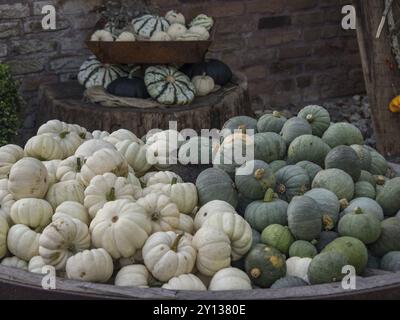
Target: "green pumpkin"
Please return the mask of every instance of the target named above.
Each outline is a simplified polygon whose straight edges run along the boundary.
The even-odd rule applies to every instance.
[[[257,244],[261,243],[261,236],[260,232],[256,231],[258,230],[252,229],[252,244],[251,248],[255,247]]]
[[[285,157],[286,151],[286,143],[279,134],[270,132],[265,133],[259,133],[254,135],[254,156],[256,160],[261,160],[267,163],[277,160],[281,160]]]
[[[264,229],[261,235],[261,242],[267,245],[275,248],[279,250],[283,254],[287,255],[290,247],[295,240],[288,227],[277,224],[272,224],[274,225],[270,225]]]
[[[254,200],[253,199],[249,199],[243,195],[239,193],[238,196],[238,204],[236,209],[239,214],[243,216],[244,216],[245,212],[246,212],[247,208]]]
[[[372,147],[366,146],[366,148],[370,151],[371,159],[371,165],[369,171],[374,175],[380,175],[385,176],[387,171],[389,167],[388,163],[384,157],[374,149]]]
[[[239,168],[237,169],[235,177],[235,183],[239,192],[245,197],[249,199],[258,200],[263,198],[266,192],[270,188],[274,188],[276,183],[274,175],[269,165],[263,161],[259,160],[253,160],[247,162]],[[249,171],[252,174],[248,174]]]
[[[246,133],[247,133],[247,130],[254,130],[254,133],[258,132],[257,131],[257,120],[251,117],[245,116],[238,116],[230,119],[226,122],[222,128],[222,130],[226,130],[226,134],[239,133],[239,132]]]
[[[279,134],[281,131],[284,125],[287,120],[280,112],[276,111],[274,111],[274,112],[266,114],[265,114],[258,120],[257,127],[258,132],[262,133],[265,132],[274,132]]]
[[[298,137],[302,135],[311,135],[312,133],[312,129],[309,123],[305,120],[301,118],[297,117],[294,117],[285,122],[285,123],[280,133],[283,139],[286,143],[288,145]]]
[[[327,252],[338,252],[344,255],[347,259],[348,264],[353,266],[355,268],[358,275],[362,274],[367,264],[368,258],[368,252],[365,244],[358,239],[351,237],[344,236],[346,237],[340,237],[336,239],[326,246],[322,252],[322,253]]]
[[[359,207],[360,208],[365,212],[367,212],[374,215],[379,221],[383,221],[384,219],[384,215],[382,207],[374,200],[370,198],[362,197],[360,198],[356,198],[351,201],[347,207],[343,210],[341,214],[341,218],[346,214],[354,212],[355,209]]]
[[[294,276],[287,276],[285,277],[280,279],[275,282],[271,287],[271,289],[281,289],[288,288],[299,287],[308,286],[308,283],[304,280],[298,277]]]
[[[385,216],[394,216],[400,209],[400,177],[389,180],[390,181],[386,182],[381,191],[376,197],[376,201],[380,204],[383,209]]]
[[[373,185],[371,185],[371,183],[364,181],[360,181],[355,184],[355,188],[354,197],[356,198],[363,197],[367,197],[373,199],[375,199],[376,195],[376,191]]]
[[[317,249],[318,252],[320,252],[330,243],[339,237],[339,234],[333,231],[324,231],[322,232],[321,232],[316,241],[315,245]]]
[[[340,236],[348,236],[356,238],[360,240],[365,244],[370,244],[376,241],[379,237],[381,233],[381,224],[374,214],[368,213],[368,211],[365,211],[358,206],[353,212],[345,215],[343,217],[339,222],[338,229]]]
[[[326,143],[332,148],[336,147],[340,145],[346,145],[348,146],[356,144],[360,145],[364,144],[364,140],[361,132],[358,128],[351,124],[342,122],[344,123],[336,123],[331,125],[325,132],[322,137],[322,140]]]
[[[311,258],[313,258],[316,254],[317,256],[317,250],[315,246],[309,242],[307,241],[302,240],[298,240],[293,243],[292,244],[289,249],[289,257]]]
[[[374,176],[369,172],[362,169],[360,177],[358,181],[359,182],[369,182],[375,189],[376,185],[376,180]]]
[[[348,264],[348,260],[345,255],[339,252],[333,251],[331,252],[324,252],[314,257],[310,264],[308,271],[308,278],[311,284],[315,285],[317,284],[321,284],[337,282],[341,281],[345,275],[342,271],[343,267]]]
[[[196,183],[196,187],[197,187],[200,205],[202,206],[207,203],[214,200],[219,200],[224,201],[230,204],[234,207],[237,207],[238,196],[233,182],[227,173],[217,168],[210,168],[203,171],[197,178]]]
[[[400,251],[400,219],[396,217],[385,219],[385,220],[381,222],[381,227],[382,231],[380,237],[376,242],[369,246],[371,252],[374,256],[381,257],[389,252],[394,251]]]
[[[381,258],[373,256],[369,250],[368,255],[368,257],[367,268],[372,269],[380,269],[381,259]]]
[[[298,196],[293,198],[288,207],[288,223],[290,230],[297,240],[305,240],[310,241],[316,238],[320,234],[322,227],[321,211],[319,206],[317,202],[311,198],[306,196]]]
[[[328,128],[329,128],[331,121],[329,112],[324,108],[320,106],[316,105],[309,105],[304,108],[298,113],[298,117],[300,117],[308,121],[312,128],[312,134],[316,136],[321,137]]]
[[[304,194],[316,201],[319,206],[321,210],[321,214],[324,230],[332,230],[336,225],[339,219],[340,205],[339,200],[335,194],[327,189],[315,188]]]
[[[282,168],[286,166],[287,166],[287,162],[283,160],[276,160],[274,161],[269,164],[273,172],[275,173]]]
[[[392,251],[383,256],[380,266],[382,270],[394,272],[396,272],[400,271],[400,251]]]
[[[334,168],[321,171],[316,175],[312,183],[312,188],[322,188],[327,189],[335,193],[338,199],[346,199],[349,201],[353,198],[354,194],[354,184],[353,180],[350,175],[343,171],[339,169]]]
[[[361,174],[361,163],[355,151],[351,147],[342,145],[344,146],[338,146],[332,149],[327,155],[325,159],[325,169],[331,169],[333,168],[340,169],[347,173],[352,177],[353,181],[358,181]]]
[[[360,161],[362,170],[366,170],[366,171],[370,170],[371,166],[372,159],[370,151],[364,146],[360,145],[351,145],[351,147],[356,153]]]
[[[285,256],[280,253],[277,249],[262,244],[258,244],[250,251],[245,260],[245,269],[251,281],[257,286],[263,288],[268,288],[275,282],[286,275],[286,265]]]
[[[308,173],[311,182],[312,181],[313,181],[318,172],[322,171],[323,169],[318,165],[312,162],[308,161],[300,161],[302,162],[298,162],[296,165],[302,168]]]
[[[331,149],[321,138],[311,135],[303,135],[293,140],[288,149],[288,164],[294,164],[301,161],[307,160],[316,164],[320,166],[324,166],[324,161],[327,155]]]
[[[275,190],[279,197],[284,200],[290,202],[293,197],[296,196],[302,195],[310,189],[310,182],[309,177],[306,171],[300,167],[295,165],[289,165],[277,171],[275,175],[276,179],[276,186]]]

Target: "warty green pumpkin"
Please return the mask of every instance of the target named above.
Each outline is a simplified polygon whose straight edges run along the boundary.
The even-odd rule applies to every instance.
[[[279,197],[286,201],[290,202],[293,197],[296,196],[302,195],[310,189],[310,182],[309,177],[306,171],[302,168],[298,166],[294,165],[289,165],[277,171],[275,175],[276,179],[276,185],[275,190]]]
[[[311,243],[307,241],[302,240],[298,240],[294,242],[293,242],[289,249],[289,257],[311,258],[315,258],[313,257],[317,255],[317,250],[315,246]]]
[[[371,183],[364,181],[360,181],[355,183],[355,189],[354,196],[355,198],[364,197],[375,199],[376,195],[376,191],[373,185],[371,185]]]
[[[378,240],[369,246],[370,251],[374,256],[381,257],[389,252],[394,251],[400,251],[400,219],[396,217],[386,219],[381,222],[381,228],[382,232]]]
[[[286,143],[279,134],[272,132],[268,132],[266,133],[258,133],[254,135],[254,158],[257,160],[261,160],[267,163],[277,160],[282,160],[286,153]]]
[[[316,164],[320,166],[324,166],[324,161],[327,155],[332,149],[320,138],[316,136],[310,135],[302,135],[293,140],[288,149],[288,164],[294,164],[298,162],[306,160]]]
[[[314,257],[310,264],[308,271],[308,277],[311,284],[322,284],[341,281],[345,275],[342,271],[343,267],[347,265],[348,261],[345,255],[341,254],[343,253],[332,251],[334,252],[325,252],[318,255]]]
[[[304,194],[316,201],[319,206],[321,210],[321,214],[324,230],[332,230],[336,225],[339,219],[340,204],[339,200],[336,195],[332,192],[326,189],[319,188],[315,188]]]
[[[387,253],[382,259],[380,265],[381,269],[387,271],[396,272],[400,271],[400,251],[394,251]]]
[[[376,200],[381,206],[386,216],[394,216],[400,209],[400,177],[389,180],[390,181],[386,182],[381,191],[377,196]]]
[[[288,145],[289,145],[298,137],[304,135],[311,135],[312,133],[312,129],[310,125],[307,121],[302,118],[296,117],[294,117],[285,122],[285,123],[280,133],[283,139],[286,143]]]
[[[287,120],[287,118],[283,116],[280,112],[276,111],[274,111],[271,113],[264,114],[258,121],[257,124],[257,129],[259,133],[268,132],[274,132],[279,134],[281,131],[284,125]]]
[[[343,123],[336,123],[331,125],[325,132],[322,137],[322,140],[326,143],[332,148],[334,148],[340,145],[346,145],[348,146],[356,144],[361,145],[365,142],[364,141],[361,131],[358,128],[351,124],[342,122]]]
[[[295,240],[288,227],[277,224],[272,224],[267,227],[262,231],[261,238],[261,242],[267,245],[275,248],[279,250],[283,254],[287,255],[290,247]]]
[[[312,134],[316,136],[321,137],[328,128],[329,128],[331,121],[329,113],[326,109],[320,106],[316,105],[309,105],[298,112],[298,117],[302,118],[308,121],[312,128]]]
[[[301,161],[297,163],[296,164],[296,165],[302,168],[308,173],[311,182],[312,181],[313,181],[318,172],[322,171],[323,169],[318,165],[312,162],[308,161]]]
[[[332,168],[326,170],[320,171],[315,177],[312,183],[312,188],[322,188],[327,189],[335,193],[338,199],[346,199],[349,201],[353,199],[354,193],[354,184],[353,180],[350,175],[340,169]]]

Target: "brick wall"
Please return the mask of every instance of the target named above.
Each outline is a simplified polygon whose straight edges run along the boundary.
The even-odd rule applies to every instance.
[[[218,31],[209,56],[221,59],[235,69],[242,71],[248,76],[254,108],[279,108],[292,104],[301,106],[307,103],[319,101],[333,97],[348,95],[364,91],[364,87],[357,44],[354,31],[345,31],[340,28],[341,14],[341,7],[350,1],[342,0],[151,0],[165,10],[176,8],[188,15],[204,12],[216,17],[218,22]],[[35,112],[37,108],[37,90],[40,83],[73,80],[81,63],[89,54],[84,45],[83,41],[92,28],[98,17],[96,10],[101,4],[103,0],[53,0],[45,1],[25,0],[0,0],[0,61],[9,63],[16,77],[21,80],[23,93],[28,102],[25,112],[24,136],[31,134],[35,127]],[[41,26],[41,7],[46,4],[56,4],[58,18],[56,31],[42,31]]]

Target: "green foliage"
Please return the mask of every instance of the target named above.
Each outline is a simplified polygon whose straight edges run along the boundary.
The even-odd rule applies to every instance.
[[[18,93],[18,84],[12,77],[8,66],[4,64],[0,64],[0,146],[4,145],[9,143],[11,139],[15,136],[19,128],[21,123],[19,114],[21,109],[22,100]]]

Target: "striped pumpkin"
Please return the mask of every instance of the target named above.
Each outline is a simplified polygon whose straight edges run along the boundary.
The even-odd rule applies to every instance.
[[[166,18],[148,14],[140,17],[133,20],[132,23],[134,30],[137,35],[146,39],[150,39],[156,31],[161,31],[166,32],[171,24],[165,19]]]
[[[91,56],[83,63],[80,69],[78,76],[78,80],[80,84],[88,88],[95,86],[102,86],[107,88],[110,83],[115,80],[121,77],[127,77],[129,73],[129,68],[125,66],[114,65],[104,64],[97,60],[95,56]]]
[[[147,69],[145,75],[145,83],[148,91],[151,97],[159,102],[159,103],[167,105],[175,105],[173,104],[183,105],[191,103],[194,99],[196,90],[189,78],[175,68],[170,66],[152,66]]]
[[[205,28],[209,31],[211,30],[214,24],[214,22],[213,18],[208,16],[204,14],[200,14],[191,21],[190,26],[191,27],[197,26],[201,26]]]

